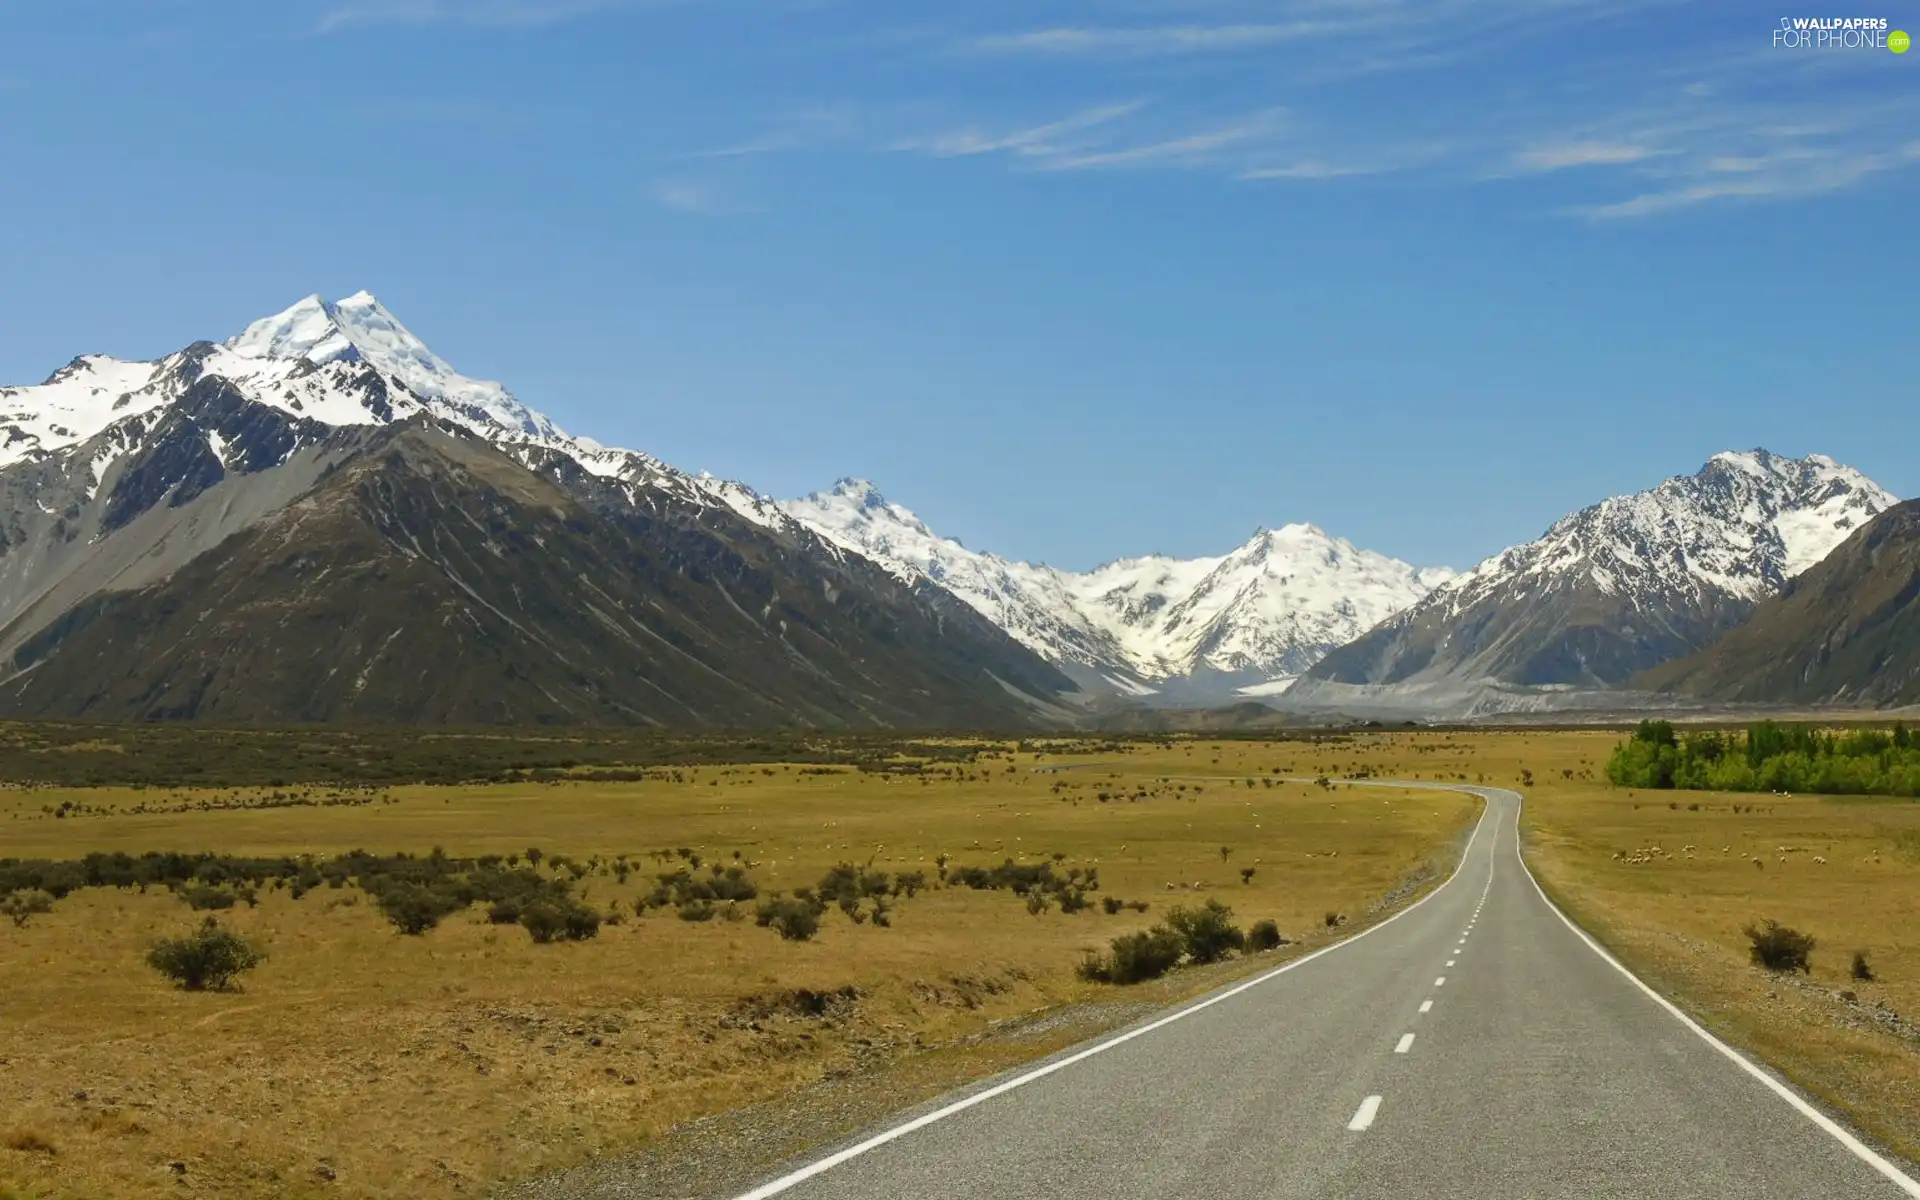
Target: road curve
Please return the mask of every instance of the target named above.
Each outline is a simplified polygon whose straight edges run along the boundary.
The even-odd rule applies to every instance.
[[[1354,938],[1129,1029],[911,1114],[758,1185],[739,1200],[893,1200],[898,1197],[950,1197],[956,1200],[1207,1200],[1521,1198],[1678,1200],[1804,1200],[1808,1197],[1920,1198],[1911,1168],[1881,1157],[1770,1075],[1712,1038],[1621,968],[1547,902],[1518,856],[1518,793],[1465,786],[1487,803],[1456,873],[1425,900]]]

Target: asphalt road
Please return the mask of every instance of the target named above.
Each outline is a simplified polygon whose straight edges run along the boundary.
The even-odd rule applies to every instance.
[[[1699,1200],[1920,1197],[1920,1184],[1653,995],[1563,919],[1539,891],[1517,856],[1517,793],[1473,787],[1488,803],[1456,875],[1424,901],[1356,938],[969,1093],[950,1097],[770,1179],[742,1198],[808,1200],[1158,1200],[1538,1198]]]

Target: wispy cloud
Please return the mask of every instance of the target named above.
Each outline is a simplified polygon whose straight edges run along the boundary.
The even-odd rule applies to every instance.
[[[894,142],[890,148],[899,151],[924,153],[934,157],[949,158],[1006,153],[1032,158],[1061,156],[1067,153],[1062,140],[1121,119],[1138,111],[1142,106],[1136,102],[1103,105],[1083,110],[1061,119],[1005,132],[993,133],[971,126],[934,134],[904,138]]]
[[[1264,119],[1242,124],[1203,130],[1160,140],[1084,153],[1059,156],[1042,164],[1049,170],[1081,170],[1097,168],[1126,168],[1188,166],[1217,162],[1217,152],[1244,145],[1267,132],[1271,125]]]
[[[1522,172],[1546,172],[1590,166],[1616,166],[1640,162],[1660,154],[1659,150],[1647,146],[1618,142],[1576,141],[1558,144],[1532,147],[1514,154],[1513,165]]]
[[[1385,164],[1334,163],[1316,159],[1308,159],[1284,165],[1250,168],[1237,177],[1244,181],[1276,180],[1307,181],[1326,181],[1385,173],[1396,168]]]
[[[1872,176],[1920,164],[1920,139],[1882,152],[1789,153],[1758,159],[1710,159],[1705,166],[1720,176],[1646,192],[1619,201],[1575,208],[1576,214],[1600,221],[1646,217],[1721,200],[1783,200],[1830,194],[1852,188]]]
[[[724,190],[712,184],[686,180],[659,180],[650,187],[650,197],[657,206],[676,213],[697,216],[715,216],[749,211],[746,207],[738,203]]]
[[[1112,0],[1079,11],[1132,12],[1132,20],[1079,19],[1000,31],[922,24],[886,43],[913,65],[908,89],[769,123],[735,143],[687,157],[744,159],[777,152],[902,153],[1060,174],[1159,170],[1210,173],[1224,180],[1342,184],[1386,175],[1432,187],[1506,189],[1542,211],[1610,221],[1741,199],[1812,197],[1853,188],[1913,164],[1905,151],[1887,149],[1887,132],[1920,126],[1920,95],[1904,88],[1890,61],[1764,54],[1770,24],[1668,0],[1260,0]],[[992,74],[992,92],[976,87],[981,72]]]
[[[886,149],[948,159],[1002,154],[1020,160],[1031,169],[1045,171],[1222,166],[1230,152],[1243,151],[1273,137],[1285,115],[1276,109],[1208,122],[1170,112],[1157,112],[1146,102],[1130,101],[1086,108],[1054,120],[995,131],[975,125],[897,138]]]

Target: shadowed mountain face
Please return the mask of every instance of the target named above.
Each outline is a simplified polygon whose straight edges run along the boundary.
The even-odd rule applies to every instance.
[[[1920,501],[1908,501],[1881,514],[1814,567],[1791,582],[1785,593],[1758,606],[1746,623],[1700,653],[1657,667],[1634,680],[1635,686],[1728,702],[1890,706],[1920,703]]]
[[[511,459],[481,438],[425,419],[379,431],[367,446],[335,462],[315,488],[145,587],[95,593],[19,644],[14,677],[0,687],[0,710],[15,715],[268,722],[653,723],[670,726],[1011,725],[1029,722],[1036,708],[1015,692],[1047,699],[1069,687],[1053,670],[945,594],[914,592],[871,564],[660,493],[641,506],[609,493],[600,504]]]

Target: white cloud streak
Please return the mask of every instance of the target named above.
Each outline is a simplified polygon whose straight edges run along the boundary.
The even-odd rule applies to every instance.
[[[1552,145],[1538,146],[1521,151],[1514,156],[1514,167],[1524,172],[1546,172],[1590,166],[1617,166],[1641,162],[1660,154],[1659,150],[1640,145],[1612,142],[1577,141]]]

